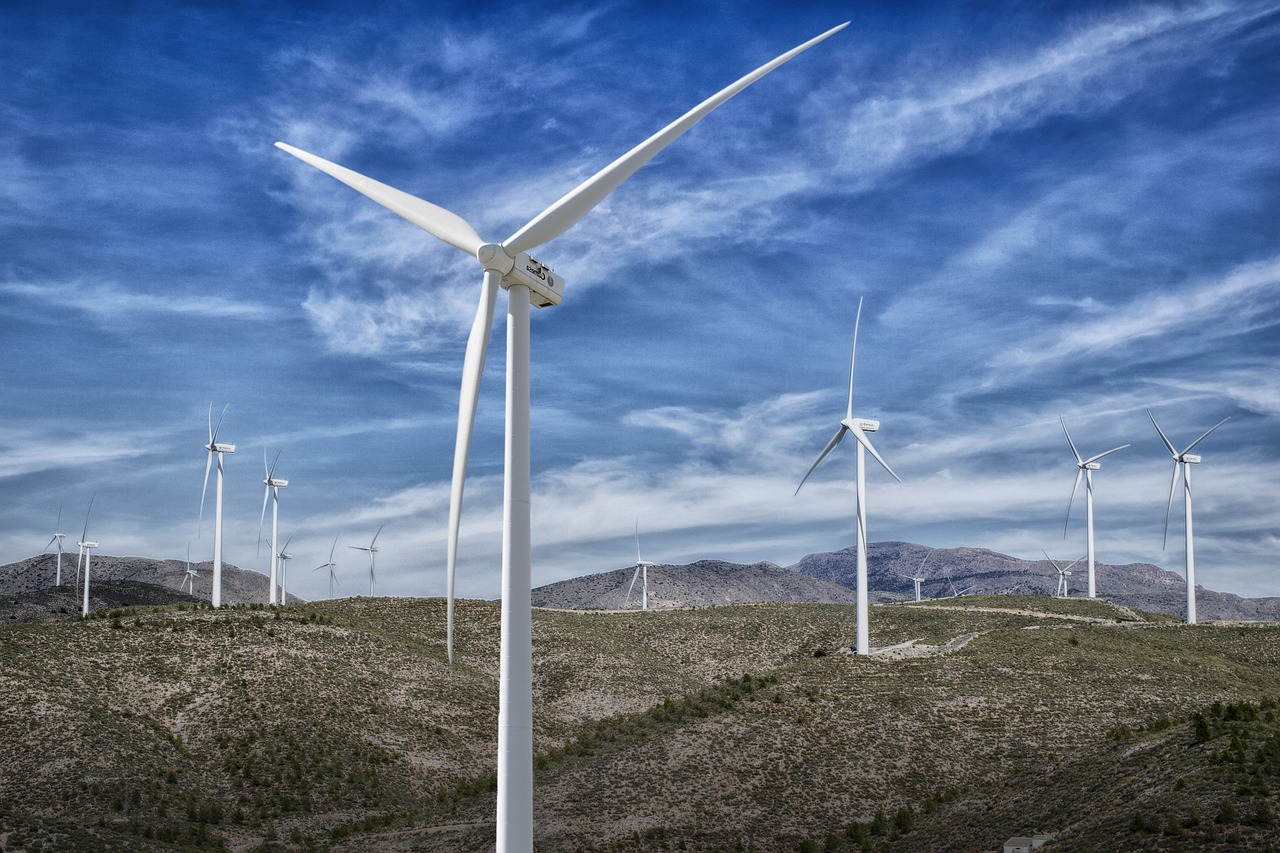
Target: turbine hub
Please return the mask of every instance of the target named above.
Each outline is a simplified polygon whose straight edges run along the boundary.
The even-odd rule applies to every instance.
[[[508,256],[499,244],[488,243],[481,246],[476,253],[477,259],[486,271],[495,271],[505,276],[512,271],[515,265],[515,260]]]

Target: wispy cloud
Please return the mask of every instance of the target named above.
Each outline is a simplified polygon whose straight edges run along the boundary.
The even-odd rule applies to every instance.
[[[44,283],[0,282],[0,294],[57,308],[67,308],[104,320],[115,321],[143,314],[175,314],[199,317],[250,320],[265,320],[278,316],[278,310],[270,306],[216,296],[160,293],[153,291],[130,290],[114,283],[77,281]]]

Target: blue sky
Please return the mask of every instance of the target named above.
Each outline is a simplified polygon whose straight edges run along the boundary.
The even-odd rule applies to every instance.
[[[841,446],[794,498],[794,488],[843,415],[854,307],[864,297],[854,412],[883,421],[874,442],[904,482],[869,473],[870,538],[1073,558],[1085,551],[1082,502],[1064,541],[1063,518],[1075,471],[1058,416],[1087,456],[1126,442],[1096,476],[1098,559],[1107,562],[1149,561],[1182,571],[1181,514],[1175,509],[1168,551],[1161,542],[1172,464],[1143,410],[1149,406],[1179,449],[1224,416],[1195,471],[1197,579],[1206,586],[1251,595],[1280,595],[1280,4],[1269,2],[982,4],[917,3],[291,4],[17,4],[0,10],[0,315],[4,386],[0,411],[0,562],[37,554],[64,504],[63,531],[79,534],[90,495],[99,493],[90,530],[107,554],[211,558],[211,524],[196,536],[208,406],[229,404],[221,436],[239,447],[227,461],[225,559],[255,569],[263,451],[281,454],[283,536],[295,530],[291,592],[322,597],[329,545],[366,543],[380,525],[379,593],[443,595],[448,490],[462,354],[480,280],[475,262],[271,145],[281,139],[460,213],[488,239],[501,240],[568,190],[704,98],[776,55],[847,19],[853,25],[750,87],[660,154],[569,232],[533,253],[567,279],[564,304],[533,314],[534,582],[628,565],[638,520],[646,559],[680,564],[704,557],[782,563],[852,544],[853,445]],[[499,592],[505,296],[501,297],[477,423],[460,552],[459,594],[493,598]],[[364,591],[362,554],[339,547],[340,592]]]

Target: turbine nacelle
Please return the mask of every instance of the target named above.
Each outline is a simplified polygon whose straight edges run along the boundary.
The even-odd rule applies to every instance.
[[[99,547],[99,543],[95,541],[82,541],[77,543],[79,547],[86,549],[93,549]]]
[[[217,453],[221,454],[226,453],[234,453],[237,445],[231,444],[212,442],[205,447],[212,453]]]
[[[519,253],[512,259],[499,244],[488,243],[481,246],[475,254],[484,269],[498,272],[501,276],[501,285],[505,290],[514,285],[522,285],[530,288],[530,304],[539,308],[560,304],[564,291],[564,280],[553,273],[552,269],[524,252]]]
[[[1084,463],[1080,463],[1078,466],[1082,471],[1095,471],[1100,470],[1100,463],[1096,462],[1088,462]]]
[[[268,487],[282,488],[288,486],[288,481],[274,478],[269,478],[262,481]]]
[[[1189,454],[1185,453],[1176,457],[1177,461],[1187,464],[1196,464],[1201,462],[1202,456],[1195,454]]]
[[[879,420],[852,417],[841,420],[841,424],[851,429],[858,429],[865,433],[878,431],[880,424]]]

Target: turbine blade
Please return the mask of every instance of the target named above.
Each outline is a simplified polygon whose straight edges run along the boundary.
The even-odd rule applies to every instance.
[[[1147,410],[1150,419],[1160,436],[1169,453],[1176,458],[1178,455],[1172,444],[1159,426],[1149,408]]]
[[[607,166],[546,209],[501,244],[510,257],[529,250],[562,234],[582,218],[639,168],[713,110],[757,80],[792,58],[847,26],[847,22],[796,47],[750,73],[706,100]]]
[[[1183,451],[1183,454],[1189,453],[1197,444],[1222,425],[1228,421],[1231,417],[1228,417],[1219,422],[1204,433]]]
[[[86,513],[84,528],[82,532],[81,541],[87,541],[87,528],[92,509],[93,504],[96,499],[96,490],[91,497],[91,500]]]
[[[474,257],[484,241],[469,223],[455,213],[314,155],[278,141],[275,146],[333,177],[448,244]]]
[[[270,494],[271,488],[269,484],[264,487],[264,497],[262,505],[262,510],[260,516],[260,524],[258,534],[258,543],[255,555],[260,555],[260,550],[262,534],[262,530],[265,517],[265,512]],[[265,465],[265,453],[264,455],[264,467]],[[267,480],[271,480],[269,474]]]
[[[208,432],[209,444],[213,444],[214,433],[211,414],[212,408],[212,403],[210,403],[207,416],[208,420]]]
[[[329,564],[334,565],[333,561],[334,553],[338,539],[336,535],[333,545],[331,547],[331,551],[329,557]]]
[[[1042,550],[1042,552],[1045,556],[1048,561],[1056,568],[1060,574],[1063,570],[1047,553],[1047,551]]]
[[[283,449],[282,447],[278,452],[270,467],[267,471],[267,475],[266,479],[274,479],[274,472],[277,468],[279,459]],[[266,467],[266,451],[264,447],[264,470]]]
[[[42,549],[42,553],[48,550],[51,545],[58,539],[56,535],[51,538],[51,539],[44,549]]]
[[[860,322],[860,315],[863,302],[862,296],[860,297],[855,318],[855,326],[851,351],[849,378],[849,388],[848,392],[846,418],[853,418],[852,399],[854,383],[854,373],[856,354],[856,347]]]
[[[210,442],[211,446],[215,442],[220,430],[220,427],[229,404],[225,404],[216,426],[213,427],[211,434]]]
[[[638,565],[642,562],[638,529],[638,520],[637,518],[636,527],[636,535],[637,565]]]
[[[375,543],[382,530],[385,525],[381,525],[375,535],[371,541],[370,550],[372,550]]]
[[[840,428],[805,474],[793,495],[798,495],[799,490],[807,479],[823,460],[841,441],[847,429],[842,423]]]
[[[923,569],[925,565],[931,557],[934,551],[935,550],[931,548],[926,554],[924,558],[918,567],[917,572],[918,573]]]
[[[1084,476],[1084,469],[1078,467],[1077,474],[1069,502],[1066,515],[1066,519],[1064,523],[1064,539],[1066,538],[1069,525],[1069,520],[1075,497],[1081,482]]]
[[[640,573],[640,566],[637,565],[627,592],[624,598],[623,607],[625,608],[629,600],[637,579]]]
[[[202,523],[202,518],[203,508],[207,491],[207,487],[214,454],[212,450],[210,450],[207,457],[206,468],[204,478],[204,483],[202,487],[202,493],[199,516],[199,522]],[[210,444],[212,447],[212,437]],[[199,532],[199,524],[198,526],[198,534]]]
[[[497,271],[485,271],[480,298],[467,345],[464,361],[459,399],[459,409],[451,487],[447,553],[446,579],[447,589],[446,646],[448,663],[452,664],[456,566],[462,504],[470,444],[500,279]]]
[[[1065,420],[1060,415],[1060,420],[1064,434],[1076,459],[1078,464],[1084,464],[1084,463],[1076,447],[1073,442],[1065,424]]]
[[[1129,443],[1112,449],[1100,454],[1094,456],[1084,461],[1083,464],[1088,464],[1096,461],[1106,456],[1119,450],[1127,448],[1131,446]]]
[[[1181,463],[1175,459],[1174,464],[1174,468],[1166,514],[1162,551],[1167,547],[1167,537],[1172,504],[1178,481],[1181,470]]]
[[[60,505],[58,513],[58,517],[57,522],[55,528],[56,531],[60,530],[61,522],[61,517],[63,509],[64,502],[60,502]]]
[[[863,431],[855,425],[848,428],[855,438],[875,459],[896,481],[901,482],[900,478],[896,474],[875,449]]]

